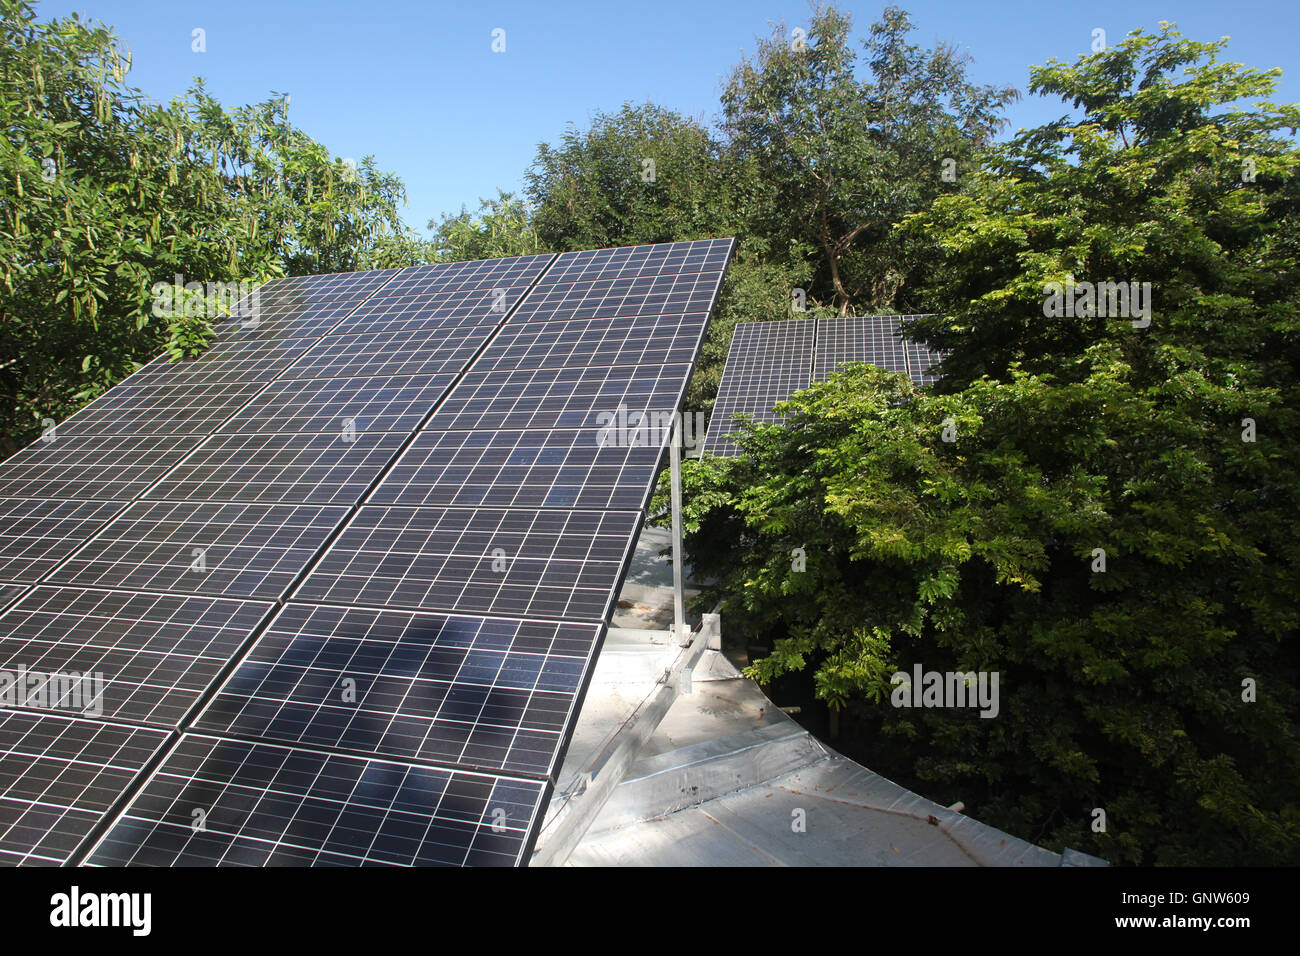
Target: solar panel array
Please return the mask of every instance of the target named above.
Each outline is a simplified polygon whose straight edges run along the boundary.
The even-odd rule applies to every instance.
[[[864,363],[909,376],[919,385],[932,385],[939,377],[930,371],[943,356],[903,337],[901,331],[912,316],[868,316],[745,323],[736,325],[702,451],[721,456],[734,456],[741,451],[729,436],[737,429],[732,416],[744,413],[759,422],[779,423],[782,419],[773,412],[773,407],[812,383],[825,380],[844,363]]]
[[[619,427],[647,413],[669,417],[679,408],[734,242],[702,241],[276,280],[240,302],[201,357],[177,364],[161,356],[0,466],[0,861],[52,864],[518,864],[526,861],[636,536],[669,433],[630,442]]]

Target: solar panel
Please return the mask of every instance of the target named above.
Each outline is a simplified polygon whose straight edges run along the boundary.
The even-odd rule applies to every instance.
[[[731,416],[744,413],[761,422],[776,422],[780,420],[772,410],[774,405],[788,399],[794,392],[809,386],[814,353],[815,322],[809,319],[738,324],[735,329],[712,412],[703,452],[727,457],[740,451],[727,436],[737,428]]]
[[[18,583],[33,583],[40,580],[125,507],[125,502],[21,499],[0,499],[0,579]]]
[[[350,504],[358,502],[407,440],[406,434],[374,431],[341,431],[322,433],[221,434],[213,436],[148,491],[146,499],[283,503]]]
[[[629,437],[642,443],[599,442],[599,429],[576,430],[426,431],[419,434],[368,499],[368,503],[442,506],[557,508],[641,509],[658,472],[668,430],[647,425],[644,438],[635,433]]]
[[[24,557],[50,547],[50,569],[33,588],[11,575],[12,602],[0,615],[0,656],[35,672],[104,674],[101,718],[179,729],[153,771],[122,787],[130,802],[91,850],[84,834],[71,858],[99,863],[521,863],[532,844],[661,459],[734,242],[707,241],[277,280],[240,303],[203,356],[177,364],[157,359],[54,433],[55,440],[0,465],[0,487],[36,488],[87,501],[60,504],[58,533],[33,537],[37,505],[16,504]],[[80,534],[74,520],[103,508],[104,521]]]
[[[538,294],[530,295],[517,313],[518,321],[527,322],[541,316],[553,321],[595,318],[611,318],[656,315],[678,315],[709,310],[722,274],[719,270],[714,272],[654,275],[631,278],[551,282]]]
[[[599,625],[292,604],[286,606],[195,723],[196,729],[214,733],[426,761],[468,769],[547,774],[556,768],[564,723],[572,714],[598,639]]]
[[[65,437],[56,430],[50,440],[39,439],[0,464],[0,496],[124,500],[137,496],[203,440],[197,436],[154,435]]]
[[[736,455],[740,450],[727,438],[732,414],[745,413],[762,422],[778,421],[770,409],[812,382],[823,381],[846,363],[865,363],[910,376],[915,383],[928,386],[938,380],[928,369],[943,357],[902,336],[909,320],[920,316],[862,316],[810,320],[805,319],[739,324],[736,328],[715,403],[704,451],[723,456]]]
[[[527,428],[555,428],[590,429],[593,435],[619,408],[643,412],[676,410],[691,369],[688,364],[605,367],[566,367],[555,369],[521,369],[480,372],[472,369],[439,407],[425,430],[467,429],[476,431]]]
[[[387,760],[338,755],[312,750],[186,734],[87,860],[92,865],[198,866],[203,865],[283,866],[344,865],[518,865],[528,849],[530,825],[538,814],[545,789],[539,781],[445,770]]]
[[[479,323],[455,327],[406,331],[335,334],[324,337],[295,363],[290,373],[294,379],[388,377],[460,372],[492,332],[492,325]]]
[[[54,429],[58,438],[94,435],[155,434],[159,432],[177,435],[209,433],[263,388],[260,383],[230,382],[211,384],[177,384],[167,383],[134,385],[128,381],[101,396]]]
[[[6,706],[76,711],[113,720],[175,728],[233,658],[274,605],[263,602],[92,589],[38,586],[0,617],[0,672],[29,674],[28,690]],[[68,694],[69,684],[79,680],[83,683]]]
[[[133,504],[47,579],[48,583],[273,599],[281,597],[347,514],[347,507],[242,503],[164,502],[142,501]]]
[[[65,864],[116,800],[167,739],[166,731],[0,709],[0,862],[50,866]]]
[[[817,319],[816,354],[812,381],[824,381],[841,365],[849,363],[867,363],[899,374],[908,374],[906,354],[908,343],[899,335],[899,316],[868,316],[860,317]]]
[[[683,315],[655,315],[609,319],[597,318],[508,323],[476,364],[476,369],[537,369],[590,366],[619,366],[692,362],[699,349],[708,320],[707,311]]]
[[[640,513],[605,511],[433,508],[363,505],[294,594],[296,600],[578,620],[603,621],[608,615],[641,519]]]
[[[273,383],[217,430],[217,434],[236,434],[368,431],[414,431],[455,380],[452,374],[396,377],[282,379]]]

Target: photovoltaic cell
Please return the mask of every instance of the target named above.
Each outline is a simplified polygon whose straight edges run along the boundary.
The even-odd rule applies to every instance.
[[[46,580],[50,583],[101,587],[274,599],[282,596],[349,511],[346,507],[237,503],[162,502],[136,502]]]
[[[899,334],[899,315],[817,319],[816,357],[812,381],[824,381],[841,365],[849,363],[866,363],[894,372],[907,375],[909,371],[906,358],[907,343]]]
[[[0,495],[14,497],[68,498],[117,500],[135,498],[200,443],[202,437],[173,435],[103,436],[65,437],[56,430],[54,441],[38,440],[0,464]]]
[[[727,436],[738,428],[731,416],[744,413],[761,422],[776,422],[780,420],[771,409],[778,403],[788,400],[794,392],[808,387],[812,370],[815,335],[815,321],[804,319],[786,321],[743,323],[736,325],[711,417],[703,452],[721,456],[736,455],[740,450]]]
[[[600,430],[425,431],[421,432],[367,500],[371,503],[406,505],[589,508],[639,510],[643,508],[665,447],[667,428],[647,428],[644,438],[635,427],[622,435],[610,430],[606,443],[600,444]]]
[[[427,425],[426,430],[496,430],[526,428],[577,428],[598,429],[620,409],[648,413],[674,413],[678,407],[690,370],[689,364],[547,369],[523,369],[480,372],[471,370],[449,394]]]
[[[722,272],[734,247],[734,239],[721,239],[681,242],[574,252],[562,254],[547,274],[548,281],[557,283],[602,280],[694,272]]]
[[[352,504],[358,502],[401,447],[407,436],[403,433],[361,431],[349,436],[345,432],[313,434],[285,433],[250,435],[215,435],[146,493],[145,499],[281,503]]]
[[[606,511],[418,508],[391,506],[363,506],[293,595],[295,600],[555,619],[604,621],[611,607],[627,555],[640,524],[639,513]]]
[[[0,709],[0,863],[52,866],[64,864],[168,737],[165,731]]]
[[[576,319],[560,321],[508,322],[475,364],[475,370],[539,369],[592,366],[623,366],[692,363],[699,349],[708,320],[707,311],[685,315],[657,315],[627,318]]]
[[[87,860],[94,865],[210,866],[411,865],[518,865],[523,859],[546,787],[538,781],[452,771],[386,760],[351,757],[310,750],[186,734]],[[206,812],[202,831],[192,826],[194,809]]]
[[[577,695],[600,635],[600,625],[440,615],[411,612],[290,604],[275,620],[196,722],[196,730],[439,763],[470,769],[546,774],[555,768],[564,725],[576,706]]]
[[[83,705],[84,714],[165,728],[176,728],[274,606],[265,602],[60,587],[38,587],[0,617],[0,673],[18,674],[23,667],[30,677],[25,691],[15,686],[15,699],[7,707],[70,710],[77,702]],[[81,675],[81,694],[66,695],[68,685],[47,680],[34,680],[31,675]],[[85,710],[86,698],[94,696],[90,710]]]
[[[346,431],[414,431],[456,378],[451,374],[400,377],[340,378],[296,380],[281,380],[272,384],[218,430],[217,434],[235,434],[331,432],[340,434]]]
[[[127,502],[23,499],[0,499],[0,579],[20,583],[33,583],[40,580],[87,540],[125,506]]]

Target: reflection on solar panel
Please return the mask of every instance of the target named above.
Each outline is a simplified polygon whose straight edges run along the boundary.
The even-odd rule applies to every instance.
[[[135,503],[45,580],[62,584],[266,598],[281,598],[348,512],[345,507],[168,501]]]
[[[537,781],[451,771],[391,761],[335,755],[301,747],[290,748],[186,733],[88,860],[93,865],[209,866],[412,865],[508,865],[523,862],[531,821],[539,811],[545,785]],[[202,812],[204,827],[194,827],[194,811]]]
[[[921,316],[869,316],[749,323],[736,325],[703,451],[724,457],[739,454],[739,449],[727,436],[736,429],[731,416],[744,413],[761,422],[780,421],[771,408],[811,383],[825,380],[845,363],[865,363],[911,377],[917,385],[932,385],[939,377],[929,370],[943,359],[941,355],[903,337],[902,331],[908,320]]]
[[[0,495],[8,497],[96,499],[130,499],[140,494],[201,442],[201,437],[186,435],[107,436],[67,438],[56,431],[47,439],[40,439],[0,464]]]
[[[0,862],[58,866],[68,861],[115,801],[167,739],[165,731],[50,715],[41,715],[0,709]]]
[[[794,392],[808,386],[814,352],[815,324],[811,319],[738,324],[735,329],[712,413],[710,426],[703,448],[703,452],[718,455],[734,455],[739,450],[727,436],[736,428],[731,416],[743,413],[763,422],[776,422],[780,419],[771,411],[774,405],[789,398]]]
[[[0,666],[28,675],[25,691],[0,718],[1,819],[0,851],[15,861],[111,864],[518,864],[526,861],[652,487],[734,241],[705,241],[274,280],[240,302],[198,359],[150,363],[0,468]],[[63,689],[76,678],[99,689],[89,706]],[[662,431],[634,427],[644,415]]]
[[[640,513],[605,511],[423,508],[364,506],[294,594],[296,598],[342,603],[603,621],[607,615],[640,524]]]
[[[125,502],[21,499],[0,499],[0,580],[31,584],[40,580],[87,540],[125,506]]]
[[[658,473],[663,443],[598,444],[580,430],[513,430],[493,431],[423,431],[389,471],[385,480],[367,500],[371,503],[447,506],[562,507],[639,510],[651,485]]]
[[[149,499],[286,503],[352,504],[359,500],[407,440],[404,434],[375,431],[339,432],[328,433],[218,434],[207,439],[202,446],[144,494]]]
[[[458,616],[289,603],[195,724],[201,730],[495,770],[544,774],[552,771],[564,722],[573,710],[597,640],[599,625]]]
[[[270,603],[107,590],[38,586],[0,619],[0,672],[16,673],[20,667],[37,674],[79,674],[96,696],[89,709],[106,718],[167,728],[178,727],[183,717],[234,656],[273,607]],[[63,710],[58,694],[50,693],[44,683],[30,685],[28,699],[17,699],[8,706]],[[99,675],[100,687],[87,675]],[[76,695],[67,695],[63,701],[70,704]]]

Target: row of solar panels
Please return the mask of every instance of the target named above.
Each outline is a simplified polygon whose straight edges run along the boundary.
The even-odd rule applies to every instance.
[[[825,380],[842,364],[862,362],[910,376],[918,385],[932,385],[937,378],[931,370],[943,356],[902,336],[908,320],[922,317],[901,315],[787,320],[737,324],[715,401],[703,452],[730,457],[741,451],[730,438],[736,427],[732,417],[743,413],[760,422],[778,423],[773,407],[814,382]]]
[[[22,675],[0,713],[0,860],[49,864],[481,864],[525,861],[632,548],[664,448],[597,440],[602,412],[678,409],[734,242],[728,239],[276,280],[243,301],[201,358],[186,362],[154,361],[0,466],[0,675]],[[103,675],[95,701],[58,694],[57,674]]]

